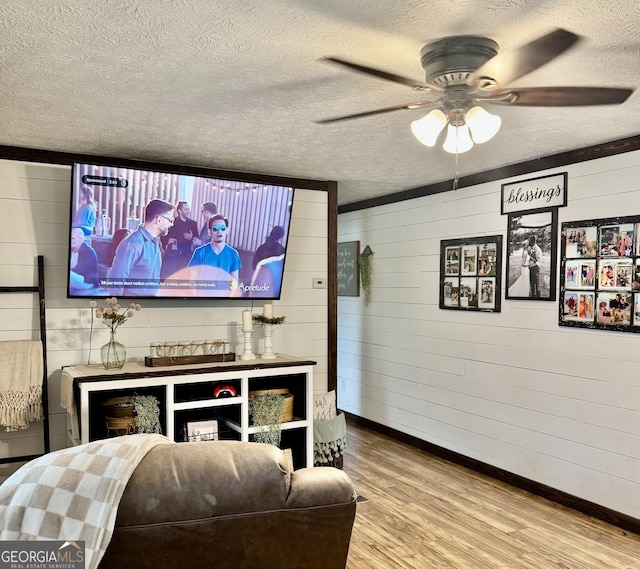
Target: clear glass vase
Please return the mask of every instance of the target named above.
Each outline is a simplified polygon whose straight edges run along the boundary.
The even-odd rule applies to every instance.
[[[124,365],[126,361],[126,347],[117,341],[115,333],[115,330],[111,330],[109,342],[101,347],[101,357],[103,365],[105,369],[121,369]]]

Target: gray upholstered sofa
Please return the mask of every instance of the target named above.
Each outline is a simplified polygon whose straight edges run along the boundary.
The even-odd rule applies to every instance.
[[[269,445],[227,441],[159,445],[152,449],[139,464],[128,483],[119,506],[114,534],[100,565],[100,569],[144,568],[207,569],[336,569],[345,567],[356,508],[356,495],[350,480],[342,471],[332,468],[310,468],[289,472],[283,451]]]

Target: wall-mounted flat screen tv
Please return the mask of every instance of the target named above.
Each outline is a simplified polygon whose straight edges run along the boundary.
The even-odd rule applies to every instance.
[[[69,298],[117,297],[124,298],[178,297],[260,299],[280,299],[294,193],[291,187],[232,180],[207,178],[176,173],[77,163],[72,172],[68,293]]]

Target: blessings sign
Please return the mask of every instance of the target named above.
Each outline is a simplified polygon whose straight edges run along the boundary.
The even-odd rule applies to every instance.
[[[563,207],[567,205],[567,172],[559,174],[504,184],[501,186],[502,190],[501,213],[505,214],[557,207]]]

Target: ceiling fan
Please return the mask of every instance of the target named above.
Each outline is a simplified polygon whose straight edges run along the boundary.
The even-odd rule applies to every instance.
[[[448,132],[443,148],[449,152],[457,154],[467,151],[476,143],[482,143],[492,138],[500,128],[501,118],[486,111],[485,105],[538,106],[576,106],[622,104],[632,93],[634,89],[606,87],[508,87],[509,83],[537,69],[563,53],[582,39],[578,35],[563,29],[557,29],[516,49],[499,52],[497,43],[487,37],[467,35],[447,37],[425,45],[421,51],[421,62],[426,74],[426,81],[418,81],[334,57],[327,57],[322,59],[366,74],[408,86],[419,92],[436,97],[353,114],[315,121],[321,125],[406,109],[436,107],[423,118],[412,122],[411,128],[417,139],[426,146],[435,146],[441,132],[448,125]]]

